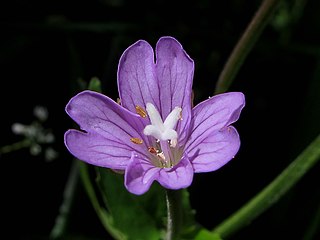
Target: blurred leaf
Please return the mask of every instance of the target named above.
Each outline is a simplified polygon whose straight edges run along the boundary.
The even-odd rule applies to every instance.
[[[195,237],[194,240],[222,240],[222,238],[217,234],[211,232],[205,229],[201,229]]]
[[[134,195],[128,192],[124,185],[123,175],[114,172],[108,169],[100,168],[97,167],[97,183],[99,187],[108,212],[112,219],[112,228],[116,229],[125,237],[121,239],[156,239],[162,239],[165,230],[166,214],[166,208],[165,191],[159,184],[154,183],[148,192],[141,196]],[[199,225],[194,222],[194,210],[191,208],[189,200],[189,194],[187,190],[183,188],[182,193],[182,222],[181,239],[200,239],[198,240],[205,239],[220,239],[217,234],[210,233],[208,230],[200,229]]]
[[[164,190],[158,185],[154,184],[146,194],[139,196],[134,195],[128,192],[124,185],[123,175],[118,174],[108,169],[100,168],[96,168],[97,174],[98,176],[97,183],[100,188],[103,199],[107,207],[109,213],[112,218],[112,226],[122,233],[124,237],[123,239],[146,239],[150,240],[154,239],[156,240],[160,239],[164,229],[164,222],[166,215],[166,211]]]
[[[89,83],[88,88],[88,89],[93,91],[100,92],[101,92],[101,82],[97,77],[93,77],[93,79],[92,77]]]
[[[78,160],[79,165],[80,173],[81,178],[85,189],[96,213],[104,227],[115,239],[124,239],[122,233],[117,230],[113,225],[113,220],[111,215],[107,212],[105,208],[103,208],[98,200],[97,195],[91,180],[89,172],[89,165],[83,162],[79,161]]]
[[[199,227],[197,223],[195,223],[195,210],[192,209],[190,203],[189,192],[185,189],[183,189],[181,198],[182,204],[182,226],[181,234],[184,240],[185,239],[194,239],[195,235],[199,232]]]

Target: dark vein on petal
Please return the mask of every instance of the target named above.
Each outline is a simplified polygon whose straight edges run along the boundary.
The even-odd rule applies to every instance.
[[[143,101],[145,106],[146,106],[146,102],[142,93],[140,82],[138,79],[139,79],[138,73],[136,70],[135,74],[136,72],[136,79],[135,79],[138,86],[138,87],[142,101]],[[144,74],[146,79],[146,77],[145,70],[144,68]]]

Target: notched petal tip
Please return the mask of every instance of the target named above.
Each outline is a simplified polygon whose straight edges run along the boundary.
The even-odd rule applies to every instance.
[[[68,135],[69,135],[71,131],[75,131],[70,129],[68,130],[64,133],[64,143],[68,150],[70,151],[68,145]]]
[[[186,155],[182,157],[182,158],[178,164],[172,168],[162,168],[159,173],[156,180],[157,181],[164,187],[170,189],[174,189],[174,190],[186,188],[190,186],[193,180],[194,170],[187,156]]]
[[[245,105],[245,97],[244,93],[240,92],[227,92],[229,93],[224,93],[230,95],[230,97],[232,97],[234,102],[238,104],[242,109]]]
[[[184,49],[182,45],[178,40],[171,36],[162,36],[158,41],[156,45],[156,51],[158,54],[160,49],[165,49],[169,50],[170,48],[170,54],[175,55],[176,57],[180,54],[183,53],[183,54],[192,64],[192,68],[194,68],[194,62]]]
[[[82,106],[83,108],[84,104],[82,103],[85,103],[85,105],[90,107],[92,104],[92,102],[88,100],[91,99],[95,98],[101,100],[102,100],[107,97],[97,92],[89,90],[85,90],[81,92],[80,92],[70,99],[65,108],[66,113],[79,125],[81,125],[78,118],[77,120],[77,116],[78,110],[80,107],[78,106]]]
[[[76,134],[85,135],[88,133],[73,129],[70,129],[66,131],[64,135],[64,143],[69,152],[74,156],[82,160],[80,155],[77,154],[79,148],[80,150],[82,145],[76,146],[76,140],[74,136]]]
[[[119,170],[124,170],[128,164],[130,156],[132,149],[125,149],[123,145],[121,144],[109,142],[104,138],[96,134],[92,133],[85,133],[77,130],[71,129],[66,132],[64,136],[65,145],[71,154],[78,159],[85,162],[96,166]]]
[[[79,98],[84,96],[87,95],[100,95],[102,94],[89,90],[86,90],[82,91],[71,98],[67,104],[65,108],[65,110],[69,115],[69,113],[72,108],[72,106],[74,102],[75,101]]]
[[[121,67],[126,61],[130,61],[134,59],[139,59],[140,57],[154,55],[152,46],[146,41],[144,40],[138,40],[127,48],[123,53],[120,58],[119,64],[118,67],[118,74],[120,70],[121,72]],[[132,62],[132,64],[135,64],[135,62]]]
[[[146,102],[153,102],[154,97],[159,95],[158,90],[156,78],[154,71],[155,65],[155,60],[154,51],[151,45],[147,42],[143,40],[139,40],[127,48],[123,53],[119,61],[117,74],[119,95],[121,99],[123,106],[133,112],[137,110],[134,108],[138,105],[145,108]]]
[[[241,92],[230,92],[226,94],[228,94],[230,95],[231,101],[234,105],[233,113],[231,114],[230,119],[228,123],[229,124],[231,124],[237,121],[239,118],[242,110],[245,106],[245,95]]]
[[[147,161],[141,158],[134,152],[132,152],[130,162],[127,167],[125,171],[125,180],[124,182],[125,186],[130,193],[137,195],[141,195],[147,192],[151,186],[156,176],[160,169],[155,167]]]

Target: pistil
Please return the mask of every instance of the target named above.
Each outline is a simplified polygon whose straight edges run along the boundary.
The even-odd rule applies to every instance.
[[[164,161],[165,163],[165,167],[167,168],[171,168],[173,165],[173,159],[174,161],[173,157],[170,147],[168,143],[168,141],[160,141],[160,143],[161,149],[165,157]]]
[[[173,154],[172,153],[171,148],[175,148],[178,142],[178,133],[174,130],[178,122],[181,118],[181,114],[182,110],[180,107],[175,107],[166,118],[164,123],[158,111],[154,105],[150,103],[146,103],[146,110],[148,114],[151,124],[146,126],[143,131],[146,136],[152,136],[157,139],[157,143],[159,144],[159,149],[156,154],[160,161],[162,166],[168,168],[172,167],[175,163]],[[150,153],[154,152],[155,147],[149,147],[149,151]]]

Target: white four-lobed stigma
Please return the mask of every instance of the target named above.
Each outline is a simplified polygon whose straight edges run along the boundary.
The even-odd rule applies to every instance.
[[[150,103],[146,103],[146,110],[150,119],[151,123],[151,125],[147,125],[144,129],[144,134],[146,135],[155,137],[155,138],[163,141],[170,140],[171,146],[174,147],[177,143],[178,134],[177,133],[174,129],[175,129],[177,123],[181,117],[181,113],[182,109],[179,107],[175,107],[166,118],[164,122],[163,121],[158,111],[154,105]]]

